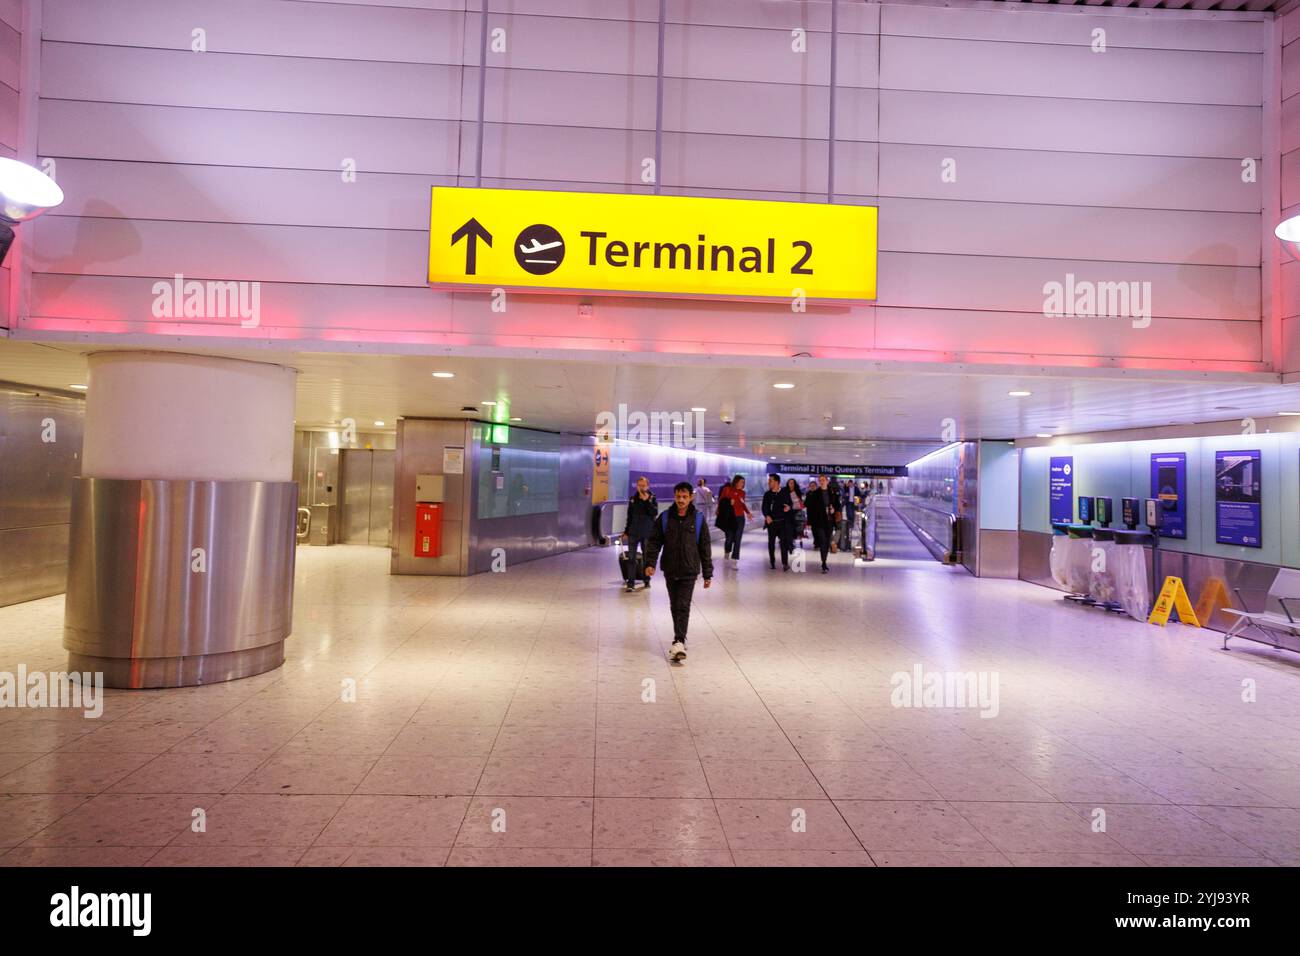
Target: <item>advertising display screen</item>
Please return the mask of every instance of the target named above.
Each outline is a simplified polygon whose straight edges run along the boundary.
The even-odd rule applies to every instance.
[[[1259,450],[1241,451],[1216,451],[1214,475],[1216,543],[1239,545],[1258,548],[1262,546],[1261,454]]]
[[[1049,517],[1051,522],[1071,522],[1073,518],[1074,501],[1073,496],[1073,456],[1051,457],[1049,468]]]
[[[1162,522],[1159,533],[1162,537],[1185,539],[1187,535],[1186,524],[1186,452],[1151,454],[1151,478],[1150,497],[1160,502],[1162,513]]]

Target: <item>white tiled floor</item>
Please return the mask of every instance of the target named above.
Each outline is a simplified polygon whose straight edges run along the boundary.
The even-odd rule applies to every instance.
[[[52,710],[0,710],[0,864],[611,865],[987,865],[1300,864],[1300,658],[1249,644],[1225,653],[1214,633],[1153,627],[1065,604],[1055,592],[1018,582],[983,580],[910,557],[855,569],[848,555],[831,556],[832,574],[769,572],[763,534],[750,535],[739,570],[720,564],[713,589],[697,590],[687,665],[666,663],[671,627],[665,590],[623,593],[612,550],[574,553],[468,579],[391,577],[386,550],[342,547],[300,549],[295,626],[284,668],[249,680],[195,689],[112,693],[100,721]],[[61,670],[61,597],[0,610],[0,670]],[[999,714],[983,719],[978,710],[891,707],[892,675],[930,670],[997,673]],[[357,681],[357,702],[340,701],[341,681]],[[1246,681],[1254,682],[1255,702],[1242,701]],[[206,829],[191,826],[200,807]]]

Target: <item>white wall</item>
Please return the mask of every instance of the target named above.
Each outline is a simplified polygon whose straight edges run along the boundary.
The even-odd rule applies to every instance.
[[[199,334],[315,345],[363,342],[392,349],[451,344],[828,356],[1258,370],[1267,357],[1261,317],[1261,186],[1240,181],[1241,159],[1263,157],[1263,76],[1272,49],[1266,15],[992,4],[959,7],[841,2],[835,187],[837,202],[880,204],[879,300],[824,323],[791,316],[787,306],[707,303],[667,311],[646,300],[600,299],[596,322],[575,323],[572,298],[515,296],[507,314],[492,313],[485,294],[450,294],[425,287],[429,185],[474,182],[479,19],[456,0],[345,3],[287,0],[44,0],[39,152],[57,158],[67,204],[36,224],[38,253],[28,331]],[[829,56],[827,3],[678,0],[669,4],[663,178],[665,191],[815,201],[825,199]],[[517,0],[489,22],[506,30],[507,52],[489,59],[483,185],[641,192],[641,159],[653,155],[656,4],[645,0]],[[153,320],[151,284],[179,272],[188,277],[263,281],[262,327],[243,331],[228,320]],[[1043,319],[1043,283],[1077,278],[1150,281],[1157,318],[1144,330],[1123,319]],[[808,29],[808,53],[791,52],[791,28]],[[190,52],[193,28],[207,30],[208,53]],[[957,182],[941,182],[940,162],[956,159]],[[343,159],[357,160],[357,182],[341,181]],[[1106,30],[1107,52],[1092,52],[1093,30]]]

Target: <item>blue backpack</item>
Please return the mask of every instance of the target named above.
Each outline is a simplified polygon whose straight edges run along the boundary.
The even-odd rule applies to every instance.
[[[698,541],[704,526],[704,516],[697,510],[695,514],[696,524],[696,537]],[[672,509],[668,508],[660,516],[661,530],[666,537],[668,517]]]

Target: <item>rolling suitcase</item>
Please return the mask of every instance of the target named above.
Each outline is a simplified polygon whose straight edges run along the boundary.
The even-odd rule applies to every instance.
[[[629,552],[625,547],[620,547],[618,557],[618,561],[621,580],[625,583],[629,577],[628,572]],[[636,558],[636,578],[648,584],[649,580],[644,573],[644,558],[639,549]]]

